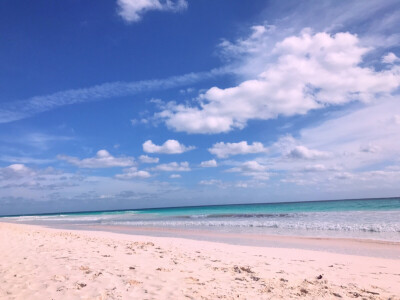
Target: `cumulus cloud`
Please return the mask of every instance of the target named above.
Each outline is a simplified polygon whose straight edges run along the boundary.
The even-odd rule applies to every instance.
[[[221,180],[213,179],[209,179],[211,180],[201,180],[199,183],[199,184],[204,185],[215,185],[222,186],[223,184]]]
[[[0,168],[0,179],[3,180],[7,180],[11,179],[20,178],[33,175],[37,173],[32,169],[27,167],[23,164],[13,164],[3,168]]]
[[[7,195],[21,196],[25,194],[32,196],[43,191],[47,192],[58,189],[73,188],[79,185],[82,181],[82,177],[74,174],[64,173],[55,169],[50,167],[42,169],[34,169],[22,164],[13,164],[6,167],[0,168],[0,193],[3,195]]]
[[[63,155],[58,155],[57,158],[68,162],[81,168],[98,168],[121,167],[126,167],[134,165],[134,159],[131,157],[115,157],[111,155],[108,151],[104,150],[99,150],[96,154],[96,156],[91,158],[87,158],[80,160],[80,158]]]
[[[151,175],[149,172],[141,170],[139,170],[135,167],[131,167],[123,170],[123,174],[119,174],[115,175],[115,178],[120,179],[127,179],[138,178],[142,178],[142,179],[151,177]]]
[[[157,163],[159,162],[159,158],[157,157],[152,157],[145,155],[141,155],[139,158],[139,160],[143,163]]]
[[[173,174],[169,176],[171,177],[169,178],[174,179],[181,178],[181,175],[179,174]]]
[[[259,163],[256,161],[248,161],[241,164],[237,167],[232,168],[227,170],[227,172],[236,172],[241,173],[241,174],[246,176],[250,176],[256,179],[263,180],[267,180],[270,178],[270,174],[267,171],[268,167]]]
[[[259,153],[266,152],[267,149],[264,147],[262,143],[258,142],[253,142],[253,144],[248,145],[247,141],[240,141],[242,142],[234,143],[228,143],[220,142],[215,144],[210,148],[207,150],[211,153],[215,155],[220,158],[225,158],[229,156],[241,154]]]
[[[368,145],[364,145],[360,146],[360,151],[366,153],[375,153],[379,151],[380,149],[380,147],[376,145],[374,145],[370,143]]]
[[[336,166],[330,167],[327,166],[323,164],[314,164],[312,165],[306,165],[303,169],[302,171],[309,172],[317,172],[334,171],[338,171],[342,168]]]
[[[217,161],[213,159],[212,160],[204,161],[200,163],[200,166],[203,167],[217,167]]]
[[[168,140],[163,144],[160,146],[155,144],[150,140],[149,140],[143,143],[143,151],[149,153],[153,153],[174,154],[179,154],[195,149],[195,147],[193,146],[186,146],[180,143],[176,140]]]
[[[396,62],[399,62],[400,60],[394,53],[391,52],[387,54],[388,55],[383,56],[382,61],[383,63],[392,64]]]
[[[363,57],[372,49],[361,46],[358,37],[350,33],[337,33],[333,35],[323,32],[313,34],[306,30],[299,36],[286,37],[283,41],[276,43],[271,55],[275,59],[270,63],[265,62],[265,67],[263,71],[257,78],[244,81],[237,86],[223,89],[217,87],[213,87],[200,96],[200,104],[191,106],[180,104],[171,105],[154,116],[165,121],[169,128],[190,133],[219,133],[244,128],[249,120],[266,120],[276,118],[280,116],[291,116],[301,114],[305,114],[311,110],[325,107],[331,105],[340,105],[353,101],[369,102],[389,94],[400,86],[400,66],[393,65],[386,69],[378,71],[362,65]],[[251,37],[253,45],[259,36],[259,43],[263,43],[264,35],[256,33],[262,31],[261,27],[257,27],[255,36]]]
[[[289,152],[287,156],[294,159],[310,159],[308,160],[321,159],[327,158],[331,155],[329,153],[317,150],[308,149],[307,147],[303,146],[297,146]]]
[[[161,164],[153,168],[153,170],[158,171],[176,172],[185,171],[190,171],[189,163],[187,162],[183,162],[179,163],[175,162],[170,162],[172,163],[162,164]]]
[[[140,21],[145,13],[149,11],[163,11],[176,12],[181,11],[186,9],[188,5],[186,0],[179,0],[175,1],[171,0],[117,0],[118,8],[118,13],[125,21],[130,22],[136,22]]]

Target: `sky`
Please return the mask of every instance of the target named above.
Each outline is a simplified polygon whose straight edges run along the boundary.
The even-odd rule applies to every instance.
[[[0,8],[0,215],[220,204],[301,201],[400,196],[400,2],[392,0],[342,1],[152,0],[56,1],[44,0],[30,1],[2,0]]]

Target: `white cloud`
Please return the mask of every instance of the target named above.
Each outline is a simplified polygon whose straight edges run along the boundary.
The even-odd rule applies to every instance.
[[[145,155],[141,155],[139,158],[139,160],[143,163],[157,163],[159,162],[159,158],[157,157],[152,157]]]
[[[143,151],[149,153],[153,153],[174,154],[178,154],[195,149],[195,147],[193,146],[186,146],[182,144],[181,144],[176,140],[167,140],[164,144],[160,146],[156,145],[150,140],[149,140],[143,143]]]
[[[312,34],[308,31],[303,31],[300,36],[291,36],[276,44],[271,55],[276,58],[269,64],[266,60],[264,70],[257,78],[245,81],[237,86],[224,89],[213,87],[200,96],[200,102],[198,106],[190,106],[179,104],[171,105],[154,116],[163,120],[169,128],[190,133],[216,133],[227,132],[236,128],[240,129],[245,127],[248,121],[256,119],[266,120],[282,116],[291,116],[299,114],[305,114],[311,110],[325,107],[331,105],[339,105],[354,101],[371,102],[386,96],[400,86],[400,67],[393,65],[390,68],[378,71],[368,67],[362,66],[364,56],[370,49],[361,46],[357,36],[349,33],[338,33],[333,35],[323,32]],[[260,44],[264,36],[260,34]],[[256,32],[262,31],[258,26]]]
[[[26,164],[47,164],[55,162],[55,159],[39,158],[30,157],[22,156],[15,156],[1,155],[0,157],[0,161],[11,162],[9,163]]]
[[[299,141],[307,147],[333,153],[332,160],[340,162],[348,168],[354,169],[380,163],[386,163],[397,160],[400,149],[400,125],[396,121],[396,116],[400,114],[400,97],[396,96],[387,99],[379,103],[361,108],[340,116],[331,118],[317,126],[303,129],[300,133]]]
[[[208,149],[210,153],[214,154],[215,155],[220,158],[225,158],[232,155],[244,154],[257,153],[261,153],[266,151],[267,150],[263,145],[262,143],[258,142],[253,142],[253,144],[247,144],[247,141],[240,141],[242,142],[234,143],[228,143],[220,142],[215,144],[210,148]]]
[[[375,153],[379,151],[380,149],[380,147],[376,145],[374,145],[370,143],[369,144],[360,146],[360,150],[361,152],[370,153]]]
[[[231,186],[231,184],[224,182],[221,181],[223,180],[215,179],[209,179],[207,180],[200,180],[199,183],[201,185],[214,185],[220,188],[226,188]]]
[[[72,157],[64,155],[58,155],[57,158],[61,160],[64,160],[68,162],[81,168],[97,168],[120,167],[126,167],[134,165],[134,159],[131,157],[113,157],[108,151],[104,150],[99,150],[96,154],[96,156],[91,158],[86,158],[81,160],[76,157]]]
[[[378,192],[392,187],[382,187],[389,185],[382,180],[385,173],[389,178],[392,185],[399,177],[398,171],[392,173],[394,167],[400,165],[398,153],[400,152],[400,124],[395,119],[400,113],[400,96],[393,96],[381,100],[381,102],[353,108],[339,114],[332,114],[325,120],[317,125],[302,129],[296,139],[289,136],[282,137],[270,147],[267,155],[258,159],[259,163],[266,163],[271,170],[278,171],[283,177],[282,182],[293,183],[304,186],[318,186],[333,190],[339,187],[341,183],[354,184],[354,189],[371,188],[373,185]]]
[[[252,177],[259,180],[267,180],[270,178],[270,174],[267,171],[268,167],[259,163],[256,161],[248,161],[241,164],[237,167],[232,168],[227,170],[227,172],[237,172],[242,174],[243,175]]]
[[[343,180],[351,179],[355,176],[354,175],[348,172],[341,172],[334,174],[333,178]]]
[[[267,166],[262,165],[260,164],[256,161],[248,161],[243,163],[238,167],[236,167],[229,170],[229,171],[234,172],[258,172],[267,170]]]
[[[12,179],[25,177],[35,175],[36,173],[34,170],[27,167],[23,164],[13,164],[6,167],[0,168],[0,179],[3,180],[7,180]]]
[[[169,176],[171,177],[169,178],[174,179],[180,178],[183,177],[179,174],[173,174]]]
[[[152,170],[159,171],[177,172],[182,171],[190,171],[189,163],[187,162],[183,162],[179,163],[175,162],[170,162],[172,163],[162,164],[161,164],[153,168]]]
[[[322,159],[327,158],[331,155],[329,153],[321,151],[309,149],[307,147],[303,146],[297,146],[289,152],[287,156],[294,159],[309,159],[307,160]]]
[[[212,159],[213,160],[204,161],[200,163],[200,166],[203,167],[217,167],[218,165],[216,160]]]
[[[334,171],[338,171],[342,168],[336,167],[327,167],[326,165],[322,164],[314,164],[312,165],[306,165],[303,169],[302,171],[311,172],[317,172]]]
[[[382,62],[389,64],[392,64],[396,62],[399,62],[400,60],[394,53],[391,52],[389,53],[382,58]]]
[[[125,169],[123,170],[123,174],[119,174],[115,175],[115,178],[120,179],[127,179],[138,178],[142,178],[142,179],[151,177],[151,175],[149,172],[141,170],[137,170],[137,168],[135,167],[130,167],[132,168]]]
[[[125,21],[130,22],[136,22],[140,21],[145,13],[149,11],[165,11],[176,12],[181,11],[186,9],[188,5],[186,0],[179,0],[175,1],[169,0],[117,0],[118,8],[118,13]]]
[[[13,164],[6,167],[0,168],[0,194],[16,196],[26,195],[31,196],[41,192],[41,191],[46,192],[53,191],[57,189],[72,188],[79,185],[82,180],[81,176],[74,174],[64,173],[50,167],[42,169],[30,168],[23,164]]]

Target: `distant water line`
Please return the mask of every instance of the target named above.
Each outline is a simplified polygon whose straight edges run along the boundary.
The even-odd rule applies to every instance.
[[[94,212],[86,212],[44,215],[5,217],[4,221],[62,227],[62,226],[128,226],[134,228],[148,227],[184,229],[199,229],[223,232],[240,233],[287,235],[329,237],[360,238],[394,241],[400,241],[400,198],[385,198],[383,199],[367,199],[332,201],[295,202],[281,203],[210,206],[184,207]]]

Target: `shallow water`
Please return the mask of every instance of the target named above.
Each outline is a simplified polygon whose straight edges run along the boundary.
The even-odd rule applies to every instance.
[[[393,198],[389,199],[368,199],[333,201],[298,202],[288,203],[207,206],[114,211],[102,212],[88,212],[7,217],[5,221],[61,227],[78,225],[83,226],[94,225],[138,228],[165,228],[216,231],[221,233],[248,234],[261,235],[265,234],[299,236],[353,238],[358,238],[391,241],[400,241],[400,198]]]

